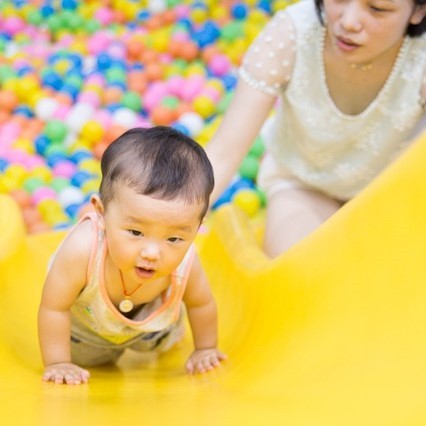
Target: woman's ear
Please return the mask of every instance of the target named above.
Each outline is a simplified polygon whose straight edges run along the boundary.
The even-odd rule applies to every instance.
[[[416,25],[420,24],[426,15],[426,4],[421,4],[423,5],[415,5],[414,9],[409,22],[412,25]]]

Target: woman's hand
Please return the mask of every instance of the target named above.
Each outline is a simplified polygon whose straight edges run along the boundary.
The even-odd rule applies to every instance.
[[[187,362],[185,366],[188,373],[191,374],[201,373],[205,373],[214,369],[220,366],[221,361],[226,360],[227,356],[215,348],[211,348],[209,349],[202,349],[196,350],[192,353]]]
[[[61,384],[76,385],[85,383],[89,383],[88,382],[90,375],[88,371],[72,363],[57,363],[45,367],[44,373],[42,377],[43,381],[52,382],[56,384]]]

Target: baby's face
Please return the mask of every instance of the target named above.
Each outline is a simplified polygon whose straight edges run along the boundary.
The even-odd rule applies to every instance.
[[[150,281],[166,276],[173,272],[182,260],[194,239],[200,226],[200,217],[203,207],[202,203],[188,204],[181,200],[162,200],[139,194],[125,185],[116,185],[116,196],[109,203],[103,215],[109,253],[112,260],[127,278],[139,283]]]

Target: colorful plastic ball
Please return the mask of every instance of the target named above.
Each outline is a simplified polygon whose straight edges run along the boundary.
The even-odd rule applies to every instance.
[[[54,199],[56,198],[56,194],[55,190],[49,187],[48,187],[43,186],[36,189],[35,189],[31,195],[32,202],[36,205],[37,205],[42,201],[46,199]]]
[[[80,149],[75,151],[69,156],[69,159],[73,162],[77,164],[81,163],[83,160],[87,159],[91,159],[93,158],[93,154],[88,150],[84,150]]]
[[[194,112],[188,112],[179,117],[179,123],[186,127],[190,133],[191,137],[195,137],[200,133],[204,126],[204,121],[202,117],[198,114]]]
[[[90,172],[80,170],[75,173],[71,178],[71,184],[76,187],[81,188],[85,182],[93,178]]]
[[[56,178],[55,176],[50,184],[50,187],[57,193],[70,186],[70,182],[68,178],[62,177],[57,176]]]
[[[83,126],[81,130],[80,135],[84,140],[88,141],[91,146],[94,144],[99,142],[102,138],[104,134],[104,129],[100,123],[92,119],[93,120],[88,120]]]
[[[237,206],[245,212],[249,217],[253,217],[259,210],[261,206],[261,202],[257,191],[249,189],[242,189],[233,195],[232,200],[233,204]]]
[[[260,136],[256,138],[255,141],[249,151],[249,154],[257,158],[260,158],[264,153],[265,149],[263,141],[261,137]]]
[[[231,12],[233,17],[238,20],[242,20],[246,18],[247,17],[248,9],[246,5],[242,3],[237,3],[232,6]]]
[[[76,134],[80,132],[85,123],[91,119],[95,109],[93,106],[83,103],[76,103],[71,109],[66,120],[66,125]]]
[[[29,177],[23,182],[22,187],[29,193],[33,193],[35,189],[36,189],[45,185],[45,181],[38,177]]]
[[[62,121],[58,120],[52,120],[48,121],[43,131],[44,133],[49,139],[52,143],[62,143],[65,138],[68,130],[66,126]]]
[[[84,194],[81,189],[72,186],[65,188],[59,192],[58,197],[58,203],[65,208],[73,204],[77,204],[79,205],[83,203],[84,199]]]
[[[126,128],[129,128],[134,127],[135,122],[136,124],[137,117],[136,112],[131,109],[124,107],[120,107],[113,113],[112,118],[112,123],[120,125]]]
[[[55,164],[53,166],[52,170],[55,177],[67,178],[68,179],[72,177],[76,172],[76,165],[71,161],[67,159],[63,159],[62,155],[59,161]]]
[[[0,158],[0,172],[4,172],[7,167],[8,167],[9,163],[7,160],[1,157]]]
[[[205,119],[210,118],[208,117],[212,116],[216,109],[216,105],[210,97],[203,95],[198,95],[194,100],[192,104],[195,112]]]
[[[36,166],[32,169],[30,173],[31,177],[41,179],[45,184],[50,183],[51,179],[53,178],[51,169],[44,164]]]
[[[90,179],[83,183],[83,184],[81,187],[81,188],[85,194],[93,194],[98,192],[99,191],[100,183],[100,179]]]
[[[77,204],[72,204],[68,205],[65,209],[66,214],[72,219],[76,219],[78,215],[81,205],[80,203],[75,203]]]
[[[240,166],[239,171],[240,175],[249,179],[255,180],[257,176],[259,168],[259,159],[254,156],[249,154],[245,158]]]
[[[0,90],[0,109],[7,110],[5,111],[12,112],[18,105],[18,98],[17,94],[13,91],[4,89],[5,90]]]
[[[218,54],[213,56],[210,60],[208,64],[209,69],[213,75],[220,77],[230,72],[231,67],[231,63],[227,56],[223,54]]]
[[[123,106],[136,112],[139,112],[142,108],[142,99],[139,93],[131,91],[126,91],[123,95],[121,99],[121,103]]]

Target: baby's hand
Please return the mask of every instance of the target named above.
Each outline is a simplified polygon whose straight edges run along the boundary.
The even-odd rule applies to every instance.
[[[213,348],[211,349],[203,349],[195,350],[191,355],[188,360],[186,364],[186,369],[189,374],[201,373],[205,373],[214,369],[220,366],[220,362],[225,360],[227,358],[225,354],[221,353],[218,349]]]
[[[49,382],[49,381],[53,382],[57,384],[65,384],[76,385],[84,383],[87,383],[90,376],[90,374],[87,370],[83,369],[77,365],[70,363],[58,363],[46,367],[44,373],[42,377],[43,381]]]

